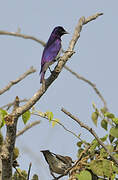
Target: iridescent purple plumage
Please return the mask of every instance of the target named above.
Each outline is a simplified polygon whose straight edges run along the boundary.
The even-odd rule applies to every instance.
[[[55,27],[51,34],[47,43],[45,47],[42,55],[41,64],[41,70],[40,72],[41,76],[40,83],[42,83],[43,82],[46,71],[50,65],[54,63],[57,56],[61,48],[61,36],[68,33],[68,32],[65,31],[63,27],[59,26],[57,27]]]

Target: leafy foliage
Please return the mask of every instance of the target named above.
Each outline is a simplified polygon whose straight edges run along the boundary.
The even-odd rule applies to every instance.
[[[0,128],[2,128],[5,124],[5,119],[4,119],[7,114],[8,114],[7,111],[6,111],[2,109],[0,109]]]
[[[99,115],[97,111],[93,112],[91,117],[95,125],[97,126],[98,115]]]
[[[94,140],[90,143],[83,141],[78,141],[77,145],[79,149],[78,150],[78,155],[77,153],[78,158],[80,158],[82,153],[85,149],[88,144],[89,148],[87,152],[82,156],[81,160],[78,164],[76,168],[78,173],[76,173],[76,178],[77,176],[78,180],[89,179],[93,180],[95,175],[97,178],[108,179],[114,180],[118,175],[118,168],[117,166],[109,156],[105,149],[102,147],[96,139],[92,139]],[[93,105],[94,111],[91,116],[93,122],[97,127],[98,121],[101,121],[101,126],[107,133],[105,136],[100,138],[105,145],[106,143],[106,147],[112,154],[117,160],[118,158],[118,119],[113,113],[105,111],[107,110],[103,108],[99,110],[93,102]],[[88,174],[88,178],[87,176]]]
[[[29,110],[27,111],[22,115],[22,119],[25,125],[27,123],[30,118],[31,114]]]
[[[17,171],[15,171],[13,177],[12,175],[12,180],[27,180],[27,176],[28,176],[27,172],[24,170],[19,169],[21,168],[17,168]],[[33,180],[38,180],[38,175],[34,174],[32,178],[30,179]]]
[[[76,174],[76,177],[79,179],[77,180],[82,180],[87,179],[88,180],[92,180],[92,177],[90,172],[86,170],[84,170],[79,173],[81,174]]]
[[[77,157],[80,158],[81,156],[81,159],[77,165],[78,166],[74,167],[75,177],[79,179],[77,180],[81,180],[85,179],[90,180],[94,179],[94,177],[100,178],[104,178],[113,180],[117,177],[118,173],[118,168],[116,164],[110,158],[108,154],[105,150],[99,143],[96,139],[93,139],[92,142],[87,142],[84,140],[79,140],[77,143],[78,150]],[[113,113],[109,112],[107,112],[105,108],[98,109],[94,103],[93,102],[93,107],[94,111],[91,116],[93,124],[94,123],[97,127],[98,123],[99,123],[106,133],[106,135],[100,138],[103,143],[106,144],[107,149],[111,152],[116,159],[118,159],[118,119]],[[22,116],[22,118],[25,125],[29,120],[31,116],[31,114],[36,114],[37,112],[40,117],[45,118],[51,123],[53,128],[57,123],[61,122],[58,118],[54,118],[54,114],[50,111],[42,112],[35,110],[35,107],[33,107],[32,110],[25,112]],[[27,179],[27,172],[18,168],[16,172],[14,174],[12,178],[12,180],[22,180]],[[5,123],[5,116],[8,115],[8,112],[4,110],[0,109],[0,128],[1,126],[2,128]],[[19,150],[15,146],[13,153],[13,161],[15,162],[19,155]],[[35,173],[31,179],[32,180],[38,180],[38,177]],[[83,153],[85,150],[88,145],[89,149],[85,152],[87,153]],[[1,143],[3,142],[3,137],[1,136],[0,135]],[[79,139],[80,139],[81,134],[78,135]]]

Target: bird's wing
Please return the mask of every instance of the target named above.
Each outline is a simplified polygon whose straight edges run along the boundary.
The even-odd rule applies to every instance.
[[[46,45],[45,49],[44,49],[41,62],[41,66],[42,66],[47,62],[53,61],[55,59],[59,52],[61,48],[61,40],[60,39],[56,39],[49,45],[48,43],[48,46]]]
[[[65,164],[67,163],[67,161],[64,156],[56,154],[51,152],[52,154],[56,156],[56,158],[58,158],[60,160]]]

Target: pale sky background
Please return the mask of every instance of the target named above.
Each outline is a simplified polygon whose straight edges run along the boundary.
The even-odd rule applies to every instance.
[[[118,1],[98,0],[100,1],[90,0],[91,1],[85,0],[63,0],[57,1],[53,0],[49,1],[41,0],[13,0],[11,1],[7,0],[3,1],[1,0],[0,7],[0,30],[4,30],[12,32],[16,32],[19,26],[21,29],[21,33],[34,36],[45,41],[47,41],[51,32],[55,26],[62,25],[70,34],[62,37],[63,49],[66,50],[74,29],[80,17],[83,16],[87,17],[99,12],[103,12],[104,15],[84,26],[79,40],[75,48],[75,53],[67,64],[71,68],[76,72],[82,75],[95,83],[107,102],[109,110],[118,116],[117,107],[117,102],[118,84],[117,80],[118,76],[118,62],[117,58],[118,46],[118,24],[117,20],[118,14]],[[36,105],[37,110],[44,112],[48,110],[53,112],[55,118],[59,118],[61,123],[62,123],[70,130],[77,134],[81,133],[81,138],[91,142],[93,138],[90,133],[80,127],[61,112],[61,107],[65,107],[69,111],[79,117],[81,121],[87,124],[95,130],[97,134],[101,137],[106,133],[102,128],[94,126],[91,119],[91,114],[93,111],[92,104],[93,100],[98,107],[101,108],[103,104],[90,86],[84,82],[78,80],[65,70],[63,70],[56,81],[52,84],[45,94]],[[1,106],[13,101],[16,95],[18,95],[20,99],[32,97],[36,91],[41,87],[39,77],[40,65],[43,47],[35,41],[22,39],[21,38],[6,36],[0,36],[0,75],[1,79],[0,84],[0,89],[7,85],[9,81],[14,80],[27,70],[33,65],[37,69],[36,73],[29,76],[5,93],[0,98],[0,106]],[[79,141],[73,135],[67,132],[57,124],[53,129],[46,119],[41,119],[41,124],[33,128],[17,139],[16,144],[20,151],[20,155],[18,159],[21,169],[27,170],[30,162],[32,162],[31,174],[37,173],[39,175],[39,179],[43,180],[52,179],[49,173],[48,165],[39,150],[48,149],[59,154],[71,156],[75,161],[77,158],[77,148],[76,143]],[[19,118],[18,130],[22,129],[25,126]],[[40,119],[39,118],[32,116],[30,122]],[[68,179],[66,177],[61,179]]]

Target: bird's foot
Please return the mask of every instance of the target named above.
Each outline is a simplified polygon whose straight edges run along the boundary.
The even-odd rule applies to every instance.
[[[68,50],[63,53],[66,53],[71,52],[73,54],[76,52],[74,51]]]

